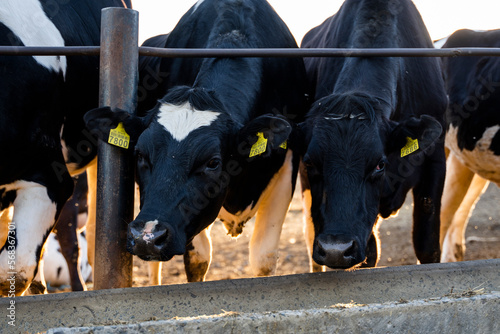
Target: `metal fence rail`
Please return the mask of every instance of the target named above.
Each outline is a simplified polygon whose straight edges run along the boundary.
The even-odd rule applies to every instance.
[[[200,58],[223,57],[446,57],[469,56],[500,56],[500,48],[448,48],[444,49],[422,48],[391,48],[381,49],[371,48],[367,49],[329,48],[321,49],[317,48],[311,49],[182,49],[143,47],[138,47],[139,55],[144,56],[148,56],[172,58],[179,57]],[[100,50],[100,46],[37,47],[12,46],[0,46],[0,55],[27,56],[53,56],[60,55],[71,56],[78,55],[95,56],[99,55]]]

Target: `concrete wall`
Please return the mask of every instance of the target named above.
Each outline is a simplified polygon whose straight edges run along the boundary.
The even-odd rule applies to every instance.
[[[378,305],[387,303],[408,309],[407,314],[412,315],[412,301],[425,302],[437,298],[452,298],[448,301],[442,300],[445,309],[455,304],[467,311],[471,306],[468,299],[462,302],[461,298],[480,293],[489,296],[481,315],[490,317],[490,306],[499,300],[495,291],[500,291],[500,259],[469,262],[396,267],[351,271],[334,271],[323,273],[185,284],[178,285],[94,291],[23,297],[16,298],[16,329],[21,333],[43,331],[53,328],[72,327],[86,327],[137,324],[153,320],[170,320],[175,317],[179,318],[220,315],[225,312],[234,312],[248,315],[269,313],[278,314],[283,311],[320,312],[338,304],[355,304],[361,316],[372,314],[375,320]],[[0,300],[0,309],[6,310],[10,299],[4,298]],[[437,316],[434,309],[428,308],[427,317],[422,310],[422,318]],[[348,314],[352,308],[344,309],[342,305],[340,310],[334,307],[331,311]],[[0,325],[1,334],[10,329],[4,320]],[[358,305],[373,305],[373,312]],[[471,313],[472,317],[479,318],[478,314]],[[452,318],[445,321],[452,323]],[[295,317],[293,312],[290,317]]]

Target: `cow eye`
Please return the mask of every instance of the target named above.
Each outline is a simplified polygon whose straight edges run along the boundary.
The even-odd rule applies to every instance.
[[[385,161],[381,161],[381,163],[380,161],[376,168],[376,171],[381,172],[379,171],[384,171],[385,169],[386,164]]]
[[[373,173],[373,176],[381,176],[385,171],[385,170],[387,163],[385,159],[381,160],[380,160],[375,169]]]
[[[207,162],[206,166],[207,170],[212,171],[214,171],[218,169],[222,164],[222,162],[220,158],[213,158]]]

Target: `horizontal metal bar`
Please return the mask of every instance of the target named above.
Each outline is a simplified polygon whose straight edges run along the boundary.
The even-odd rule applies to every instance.
[[[357,49],[257,49],[169,49],[163,48],[141,47],[139,50],[140,55],[145,56],[168,57],[172,58],[177,57],[278,57],[445,57],[468,56],[500,56],[500,48],[455,48],[449,49],[417,48]]]
[[[166,57],[170,58],[183,57],[209,58],[216,57],[446,57],[469,56],[500,56],[500,48],[465,48],[443,49],[360,49],[172,49],[145,47],[139,47],[139,54],[143,56]]]
[[[140,47],[138,53],[142,56],[166,57],[170,58],[183,57],[211,58],[216,57],[445,57],[468,56],[500,56],[500,48],[449,48],[445,49],[419,48],[353,49],[266,49],[183,49]],[[99,46],[42,47],[6,46],[0,46],[0,55],[11,55],[26,56],[35,55],[40,56],[69,55],[99,55]]]
[[[0,46],[0,55],[30,56],[53,56],[62,55],[66,56],[77,55],[98,56],[100,51],[100,46],[78,46],[56,47],[37,47],[15,46]]]

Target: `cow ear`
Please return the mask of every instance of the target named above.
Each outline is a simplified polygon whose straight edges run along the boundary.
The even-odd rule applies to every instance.
[[[386,153],[388,154],[396,152],[400,152],[401,157],[403,157],[411,154],[411,153],[424,151],[435,142],[439,139],[443,129],[441,124],[433,117],[427,115],[423,115],[419,118],[415,118],[413,117],[396,125],[393,125],[386,146]]]
[[[292,130],[290,123],[282,115],[275,115],[268,114],[257,117],[239,131],[238,140],[238,149],[239,153],[248,157],[261,156],[265,157],[270,156],[273,151],[280,150],[286,151],[288,145],[287,141]]]
[[[87,127],[90,131],[92,133],[102,140],[107,142],[111,130],[117,128],[120,122],[122,123],[124,129],[130,137],[130,140],[132,144],[136,143],[138,138],[148,125],[145,118],[138,117],[126,111],[119,109],[113,110],[109,107],[101,107],[88,111],[84,116],[84,120]]]

